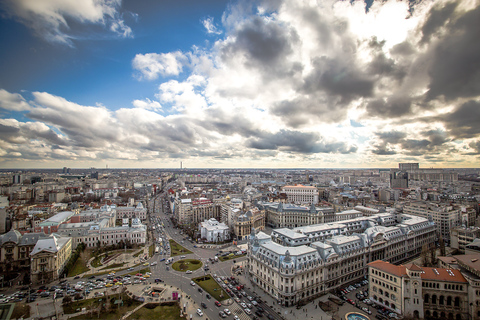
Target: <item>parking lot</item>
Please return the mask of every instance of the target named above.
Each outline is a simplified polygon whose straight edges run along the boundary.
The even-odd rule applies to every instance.
[[[340,318],[344,320],[344,315],[350,312],[357,312],[365,315],[372,319],[377,319],[381,320],[390,319],[397,319],[398,316],[385,308],[376,304],[368,298],[368,280],[364,280],[364,281],[351,284],[341,288],[336,295],[346,303],[339,307],[337,313]]]

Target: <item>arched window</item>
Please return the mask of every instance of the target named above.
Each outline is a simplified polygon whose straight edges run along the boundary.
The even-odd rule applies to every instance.
[[[453,297],[449,296],[447,298],[447,306],[453,305],[452,304],[452,298]]]
[[[439,298],[439,303],[440,305],[444,305],[444,297],[442,294]]]
[[[424,299],[424,303],[429,303],[429,294],[425,294]]]
[[[436,311],[433,312],[433,317],[436,318],[438,318],[438,312]]]
[[[459,297],[455,297],[454,304],[455,307],[459,307],[460,305],[460,298]]]
[[[462,318],[460,314],[457,314],[456,316],[456,320],[462,320]]]
[[[436,295],[432,295],[432,304],[436,304],[437,302],[437,296]]]

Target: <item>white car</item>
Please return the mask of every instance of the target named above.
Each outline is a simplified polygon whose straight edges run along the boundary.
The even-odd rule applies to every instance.
[[[250,315],[252,313],[250,309],[246,308],[244,310],[247,315]]]
[[[193,272],[191,270],[187,270],[186,273],[187,274],[191,274]]]
[[[240,318],[236,315],[234,315],[234,320],[240,320]]]
[[[196,311],[199,316],[202,317],[203,315],[203,313],[201,309],[197,309],[197,311]]]
[[[252,300],[251,303],[255,306],[259,305],[258,304],[255,300]]]
[[[246,309],[247,307],[247,305],[245,303],[241,302],[240,304],[242,308]]]
[[[224,309],[224,312],[226,315],[230,315],[231,313],[232,312],[228,309]]]
[[[189,283],[193,286],[195,286],[196,285],[194,281],[192,281]]]

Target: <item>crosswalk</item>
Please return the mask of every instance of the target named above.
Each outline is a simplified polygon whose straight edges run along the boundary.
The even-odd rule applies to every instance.
[[[251,320],[250,316],[247,315],[239,305],[235,302],[233,304],[229,306],[229,310],[231,311],[233,315],[237,315],[240,319],[241,320]]]

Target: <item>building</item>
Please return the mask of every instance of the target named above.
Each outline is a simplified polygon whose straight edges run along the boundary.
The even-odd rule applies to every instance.
[[[38,224],[35,228],[35,232],[37,233],[42,232],[46,234],[56,233],[58,229],[61,224],[66,223],[70,221],[71,217],[75,215],[75,211],[63,211],[49,218]]]
[[[312,186],[295,185],[293,186],[283,186],[282,191],[286,193],[287,197],[287,201],[291,203],[308,204],[317,204],[319,197],[319,193],[316,187]]]
[[[273,228],[291,228],[324,223],[333,222],[335,221],[334,208],[325,206],[321,207],[316,207],[314,203],[309,206],[311,207],[292,204],[284,204],[281,202],[258,202],[257,205],[260,210],[265,210],[266,225],[267,225]]]
[[[393,169],[390,174],[390,188],[395,189],[404,189],[408,188],[409,184],[408,183],[409,176],[408,172],[403,171],[399,171],[395,169]]]
[[[363,213],[357,210],[353,209],[354,210],[347,210],[335,213],[335,221],[337,222],[345,220],[349,220],[364,216],[363,215]]]
[[[220,222],[221,216],[221,203],[216,202],[210,199],[205,198],[185,199],[180,198],[176,198],[174,204],[174,216],[176,220],[179,225],[185,226],[193,224],[195,226],[202,221],[208,220],[212,218]]]
[[[270,237],[261,231],[257,235],[253,229],[248,242],[247,273],[253,283],[286,307],[313,299],[328,291],[336,289],[348,283],[362,279],[367,275],[367,263],[380,259],[397,263],[401,263],[419,255],[424,244],[431,245],[436,239],[436,230],[433,223],[424,218],[408,215],[381,214],[341,222],[300,227],[292,229],[275,229]],[[391,215],[392,219],[387,219],[386,215]]]
[[[230,228],[223,223],[219,222],[216,219],[212,218],[200,223],[199,227],[199,231],[202,240],[210,243],[215,242],[222,242],[230,240]]]
[[[454,182],[458,181],[458,173],[450,170],[442,169],[435,169],[431,168],[421,169],[419,167],[419,163],[399,163],[399,170],[408,173],[408,179],[416,181],[430,181],[434,182],[437,181]]]
[[[465,253],[465,249],[467,245],[471,244],[476,238],[480,238],[480,227],[467,227],[461,226],[453,228],[450,232],[450,247],[453,249],[457,249],[461,253]]]
[[[460,270],[453,269],[420,267],[414,264],[402,265],[394,265],[384,261],[378,260],[368,264],[369,286],[369,298],[374,302],[400,315],[414,318],[466,320],[470,318],[469,312],[475,296],[469,294],[469,283]]]
[[[127,207],[120,206],[116,207],[117,219],[126,218],[132,219],[135,218],[142,220],[140,221],[145,221],[147,217],[147,210],[140,201],[136,206],[125,206]]]
[[[30,275],[32,283],[35,284],[47,283],[53,281],[58,280],[63,271],[65,266],[69,259],[72,253],[72,239],[68,237],[63,237],[53,233],[49,238],[38,240],[34,248],[30,254],[31,261],[30,270]]]
[[[12,228],[10,231],[0,236],[0,268],[3,272],[7,272],[15,270],[30,269],[30,255],[38,240],[47,238],[48,236],[43,233],[26,233],[23,235],[18,231]]]
[[[462,224],[462,219],[461,208],[450,204],[422,201],[412,201],[404,204],[403,209],[404,213],[418,216],[430,219],[434,222],[437,227],[438,236],[443,238],[448,243],[450,240],[450,230]]]
[[[251,232],[252,228],[258,231],[261,231],[265,229],[265,214],[264,210],[260,210],[256,207],[252,207],[251,209],[246,212],[239,212],[234,218],[232,225],[233,233],[237,240],[247,239]]]

